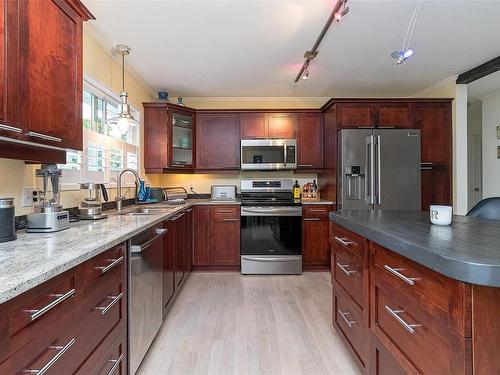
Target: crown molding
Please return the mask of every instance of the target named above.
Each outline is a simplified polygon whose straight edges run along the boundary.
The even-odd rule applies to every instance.
[[[410,96],[413,97],[420,97],[434,90],[447,84],[451,81],[453,81],[456,85],[456,80],[458,77],[458,75],[453,75],[431,86],[417,92]]]
[[[315,101],[313,102],[322,101],[327,101],[332,97],[194,97],[184,96],[183,99],[186,100],[191,100],[201,102],[207,102],[207,103],[224,101],[241,102],[261,102],[264,100],[278,102],[305,101]]]
[[[113,62],[121,64],[118,54],[113,52],[113,48],[109,42],[102,36],[91,22],[85,22],[84,25],[84,35],[89,37],[91,39],[111,58]],[[156,91],[146,83],[142,77],[129,65],[125,62],[125,69],[127,73],[142,85],[150,94],[152,98],[156,98]]]

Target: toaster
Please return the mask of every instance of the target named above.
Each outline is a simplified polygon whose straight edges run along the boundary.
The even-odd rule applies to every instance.
[[[232,201],[236,200],[236,193],[237,189],[236,185],[212,185],[211,188],[211,199],[213,200],[228,201]]]

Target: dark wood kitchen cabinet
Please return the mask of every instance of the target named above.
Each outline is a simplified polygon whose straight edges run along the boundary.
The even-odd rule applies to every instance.
[[[240,113],[240,133],[241,139],[266,139],[268,135],[268,121],[266,113]]]
[[[190,108],[170,103],[160,102],[148,102],[143,103],[144,109],[144,161],[146,173],[182,172],[180,171],[192,172],[195,166],[196,154],[196,134],[195,111]]]
[[[329,205],[314,205],[303,205],[302,212],[302,240],[303,262],[303,266],[305,270],[329,270],[330,259],[329,242],[329,224],[328,213],[333,208]]]
[[[212,114],[208,113],[198,113],[196,116],[196,139],[198,140],[196,146],[196,168],[199,170],[238,170],[240,167],[240,117],[238,113],[229,113],[225,114],[219,113]]]
[[[40,369],[52,361],[51,374],[71,374],[77,372],[81,374],[96,373],[91,371],[96,365],[103,364],[102,354],[111,351],[109,359],[120,360],[120,367],[123,374],[127,372],[127,354],[125,350],[127,311],[127,249],[124,242],[18,296],[0,305],[0,374],[16,374]],[[115,343],[122,338],[121,353],[114,353]]]
[[[297,118],[296,114],[290,113],[268,113],[268,138],[273,139],[295,139]]]
[[[0,6],[0,36],[2,40],[0,51],[1,62],[0,67],[0,134],[11,139],[31,142],[31,146],[15,143],[9,144],[8,149],[3,147],[0,156],[35,161],[50,161],[65,162],[65,148],[82,150],[82,79],[83,21],[94,18],[78,0],[16,1],[3,1]],[[58,147],[59,151],[45,149],[36,145],[46,145]]]
[[[298,160],[298,169],[302,170],[315,169],[323,169],[323,126],[322,115],[319,113],[309,113],[307,114],[298,114],[298,132],[297,136]]]
[[[240,113],[240,119],[241,139],[291,139],[295,138],[297,117],[295,113],[273,112],[251,112],[249,113]]]
[[[369,127],[380,128],[411,128],[412,124],[411,111],[412,107],[410,101],[399,101],[395,100],[389,101],[385,101],[378,99],[373,99],[363,100],[343,100],[336,104],[337,108],[337,124],[338,128],[365,128]]]
[[[174,298],[176,289],[175,276],[176,262],[175,258],[176,254],[174,240],[175,242],[175,223],[171,220],[166,220],[164,223],[164,228],[167,229],[167,233],[164,237],[163,268],[163,315],[165,316]]]
[[[200,270],[235,270],[239,269],[240,259],[240,206],[236,205],[227,205],[215,205],[195,206],[193,220],[194,235],[193,260],[193,268]]]

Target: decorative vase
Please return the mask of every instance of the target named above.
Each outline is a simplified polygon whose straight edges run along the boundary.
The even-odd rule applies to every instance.
[[[147,197],[147,194],[145,186],[145,182],[144,180],[140,180],[140,184],[137,195],[137,199],[141,202],[142,202],[146,201]]]

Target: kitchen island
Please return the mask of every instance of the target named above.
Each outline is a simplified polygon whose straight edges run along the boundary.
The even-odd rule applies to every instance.
[[[431,225],[428,212],[382,211],[343,211],[330,213],[330,238],[332,246],[333,324],[365,373],[386,374],[403,373],[458,374],[487,374],[500,373],[500,325],[498,319],[500,308],[500,222],[459,216],[454,216],[452,225],[443,227]]]

